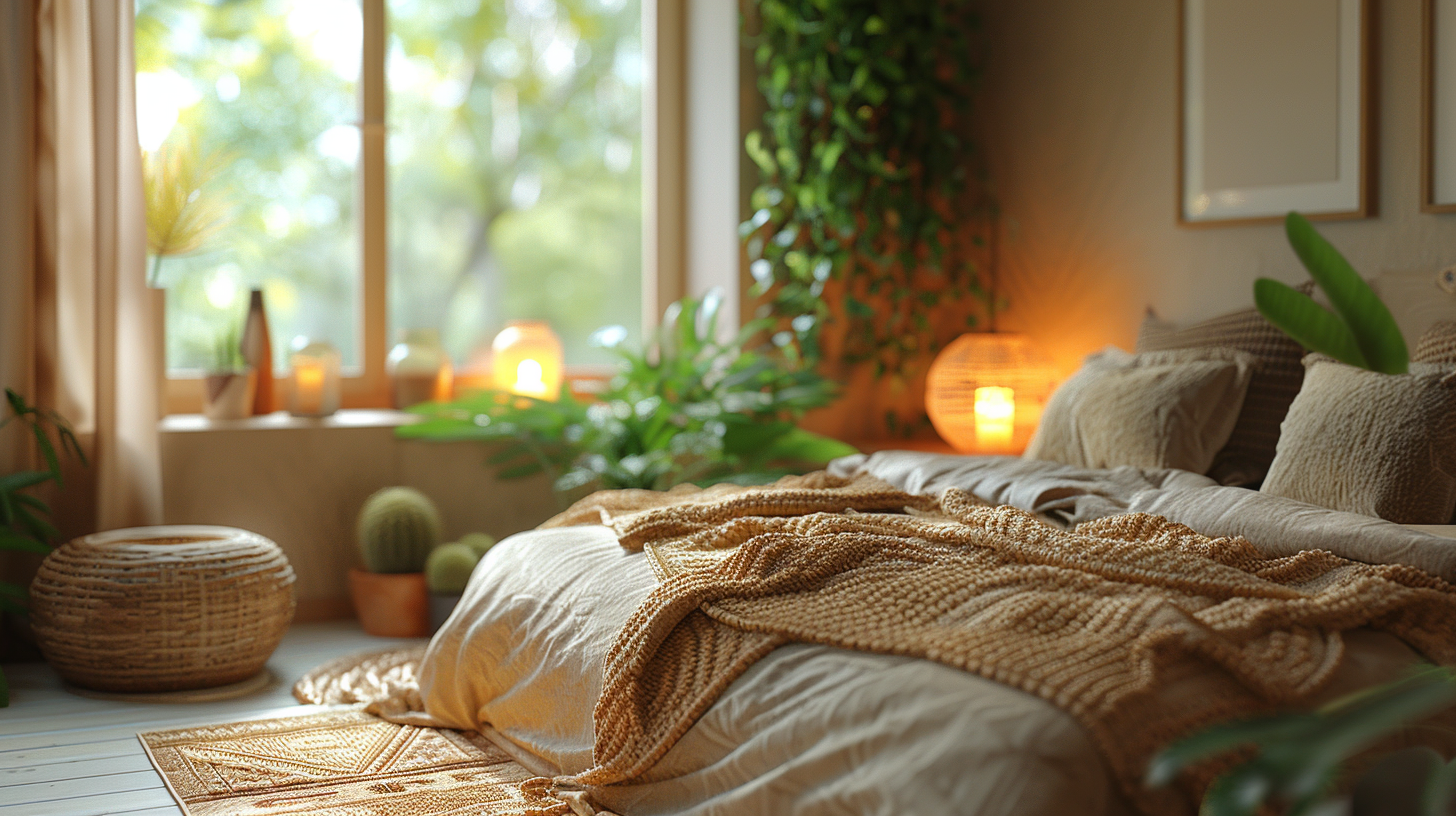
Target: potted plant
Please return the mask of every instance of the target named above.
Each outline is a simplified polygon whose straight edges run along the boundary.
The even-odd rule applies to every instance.
[[[1268,321],[1305,347],[1350,365],[1388,374],[1402,374],[1408,372],[1409,354],[1403,335],[1387,307],[1370,286],[1335,248],[1317,232],[1307,219],[1295,212],[1289,212],[1285,219],[1286,234],[1293,249],[1316,283],[1328,296],[1333,312],[1322,307],[1307,295],[1283,283],[1267,278],[1256,279],[1254,288],[1255,302],[1259,311]]]
[[[204,414],[210,419],[219,420],[242,419],[251,415],[257,374],[245,361],[242,355],[237,327],[229,327],[217,341],[209,369],[204,378],[205,397],[204,404]]]
[[[496,543],[494,538],[484,533],[471,533],[464,536],[458,541],[440,545],[431,552],[426,562],[425,571],[426,582],[430,593],[429,602],[430,632],[436,631],[450,615],[459,601],[477,564],[489,549]]]
[[[441,520],[436,506],[419,491],[408,487],[389,487],[372,494],[365,502],[358,519],[357,538],[364,569],[352,568],[349,574],[350,593],[357,615],[367,634],[386,637],[423,637],[429,635],[429,595],[424,571],[428,557],[441,539]]]
[[[806,410],[828,404],[837,394],[837,386],[798,359],[791,343],[758,342],[773,333],[773,320],[752,321],[728,342],[718,339],[717,319],[721,298],[715,292],[702,301],[687,299],[672,304],[644,350],[611,347],[622,360],[616,375],[594,403],[579,402],[566,387],[555,402],[491,390],[451,403],[429,403],[409,409],[426,417],[423,421],[396,429],[398,437],[436,441],[477,440],[496,447],[489,461],[498,467],[499,478],[518,478],[544,472],[551,477],[561,504],[595,489],[637,488],[665,490],[682,483],[708,484],[724,481],[761,485],[788,474],[814,469],[833,459],[858,452],[853,446],[803,430],[796,422]]]
[[[46,482],[55,482],[58,487],[64,485],[58,452],[72,454],[85,466],[86,458],[68,423],[56,413],[29,405],[21,395],[7,388],[5,392],[9,416],[0,421],[0,429],[15,421],[23,424],[34,439],[45,464],[44,470],[21,470],[0,477],[0,550],[47,554],[51,549],[49,542],[60,534],[48,520],[50,511],[45,503],[27,491]],[[0,611],[22,615],[27,613],[28,591],[23,587],[0,581]],[[0,672],[0,707],[9,706],[8,687],[3,672]],[[47,426],[54,430],[57,442],[52,442]]]

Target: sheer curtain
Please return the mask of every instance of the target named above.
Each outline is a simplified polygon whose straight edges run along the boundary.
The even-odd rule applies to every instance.
[[[72,422],[91,452],[91,467],[76,474],[56,504],[58,526],[68,533],[160,522],[162,511],[157,429],[159,395],[153,302],[145,286],[145,221],[134,99],[133,7],[130,0],[40,0],[36,3],[8,3],[2,15],[4,53],[0,61],[0,108],[6,112],[0,138],[0,305],[0,379],[38,403],[55,409]],[[28,441],[8,434],[0,440],[0,467],[14,467],[29,457]]]

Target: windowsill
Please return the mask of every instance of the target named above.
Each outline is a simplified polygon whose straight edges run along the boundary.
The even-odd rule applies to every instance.
[[[391,409],[343,409],[330,416],[321,418],[295,417],[283,411],[235,420],[212,420],[200,414],[174,414],[164,417],[158,425],[161,433],[188,433],[222,431],[268,430],[304,430],[328,428],[390,428],[419,422],[418,415]]]

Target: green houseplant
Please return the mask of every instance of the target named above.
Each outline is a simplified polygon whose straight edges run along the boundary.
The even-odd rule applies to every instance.
[[[545,472],[562,498],[593,487],[665,489],[684,482],[705,483],[720,481],[760,483],[855,452],[851,446],[799,429],[794,421],[807,409],[827,404],[835,396],[834,384],[802,364],[790,344],[755,346],[755,339],[771,327],[771,321],[752,321],[729,342],[717,340],[720,297],[711,295],[702,301],[686,299],[672,305],[644,350],[615,349],[621,360],[620,370],[596,403],[581,402],[564,389],[558,400],[547,401],[489,391],[456,402],[427,404],[411,409],[425,419],[396,431],[403,438],[434,440],[476,440],[494,446],[490,460],[502,478],[518,478]]]
[[[442,537],[442,522],[438,509],[428,497],[414,488],[398,486],[378,490],[366,499],[360,511],[356,526],[357,542],[365,569],[351,568],[349,575],[351,597],[361,624],[368,634],[389,637],[415,637],[428,635],[429,603],[425,572],[427,560]]]
[[[1391,755],[1354,780],[1345,780],[1350,793],[1339,793],[1349,760],[1417,720],[1456,705],[1456,678],[1447,667],[1425,666],[1402,679],[1345,697],[1313,712],[1286,713],[1214,727],[1174,744],[1153,759],[1147,773],[1148,785],[1167,785],[1182,769],[1209,758],[1241,751],[1247,759],[1219,778],[1207,789],[1200,812],[1204,816],[1251,816],[1271,811],[1296,816],[1330,813],[1349,813],[1353,816],[1444,816],[1456,799],[1456,763],[1449,764],[1428,748],[1408,749]],[[1352,811],[1341,808],[1347,796]]]
[[[60,456],[67,453],[74,455],[84,466],[86,458],[68,423],[57,413],[30,405],[20,394],[8,388],[5,390],[7,415],[0,423],[0,429],[18,421],[34,439],[45,466],[44,470],[23,470],[0,476],[0,550],[45,554],[51,551],[50,542],[60,535],[49,519],[50,509],[42,500],[25,491],[51,481],[59,487],[64,485]],[[26,612],[27,590],[9,582],[0,582],[0,611],[21,614]],[[8,688],[4,675],[0,672],[0,708],[9,704]]]
[[[1400,374],[1408,371],[1409,355],[1405,341],[1392,315],[1370,286],[1335,248],[1317,232],[1307,219],[1291,211],[1285,218],[1286,234],[1293,249],[1316,283],[1328,297],[1333,311],[1325,309],[1308,296],[1283,283],[1267,278],[1256,279],[1254,290],[1256,307],[1264,317],[1306,348],[1324,354],[1351,365],[1389,374]]]
[[[980,24],[969,3],[937,0],[818,0],[813,3],[757,0],[758,32],[744,32],[753,49],[765,113],[744,144],[761,180],[751,195],[752,216],[740,226],[758,293],[768,295],[768,313],[785,323],[809,360],[825,357],[872,365],[875,375],[906,377],[919,361],[927,364],[939,347],[1000,306],[982,283],[977,259],[987,260],[986,241],[993,235],[996,213],[969,129],[972,95],[980,75],[975,34]]]

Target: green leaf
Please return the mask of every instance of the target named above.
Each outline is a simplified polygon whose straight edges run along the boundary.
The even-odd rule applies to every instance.
[[[52,478],[52,473],[45,471],[20,471],[0,478],[0,493],[10,493],[40,484]]]
[[[0,551],[4,550],[30,552],[42,554],[48,554],[52,548],[44,542],[26,536],[7,528],[0,528]]]
[[[1407,373],[1409,356],[1403,336],[1387,307],[1340,253],[1314,229],[1307,219],[1295,212],[1290,212],[1285,219],[1286,234],[1294,251],[1316,282],[1327,295],[1335,311],[1349,328],[1369,369],[1390,374]]]
[[[1268,321],[1306,348],[1329,356],[1353,366],[1371,368],[1348,325],[1338,317],[1316,303],[1308,296],[1280,282],[1265,277],[1255,280],[1254,297],[1257,309]]]
[[[815,464],[824,464],[841,457],[859,453],[858,449],[846,443],[795,427],[772,441],[758,457],[763,461],[791,461]]]

